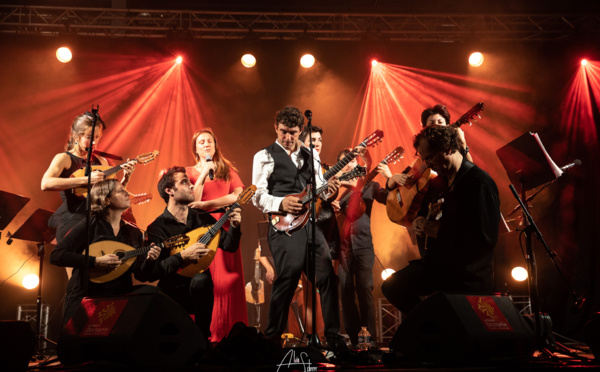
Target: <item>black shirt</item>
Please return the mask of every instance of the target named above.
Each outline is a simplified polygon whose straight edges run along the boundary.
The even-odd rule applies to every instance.
[[[164,212],[153,221],[148,227],[149,240],[159,245],[168,238],[176,235],[183,234],[201,227],[213,226],[217,221],[209,214],[189,207],[186,223],[184,224],[180,222],[165,208]],[[171,281],[186,278],[178,275],[169,275],[176,273],[181,267],[183,260],[180,253],[171,256],[169,250],[163,249],[159,258],[152,266],[154,267],[146,273],[150,275],[148,279],[153,280],[160,279],[159,287],[165,287]],[[239,226],[236,228],[230,225],[229,232],[221,228],[219,247],[228,252],[233,252],[238,249],[241,235],[241,230]]]
[[[431,185],[418,215],[427,216],[429,203],[436,203],[441,196],[443,198],[441,223],[437,238],[429,242],[425,265],[428,275],[432,278],[434,290],[460,291],[475,293],[493,293],[493,250],[498,240],[498,226],[500,217],[498,192],[496,184],[488,174],[472,163],[464,159],[452,185],[448,186],[447,177],[438,177],[431,181]]]
[[[81,299],[84,295],[84,290],[81,280],[81,271],[86,264],[90,268],[94,267],[95,257],[89,256],[87,263],[83,253],[86,246],[86,223],[85,219],[76,224],[72,229],[55,248],[50,255],[50,262],[55,265],[74,268],[67,287],[66,305],[77,298]],[[139,230],[121,221],[120,229],[116,237],[110,223],[106,219],[91,217],[91,242],[93,243],[107,240],[120,242],[136,248],[141,247],[143,242],[142,235]],[[88,282],[88,296],[123,294],[129,292],[133,286],[131,274],[132,271],[137,279],[142,280],[141,271],[144,265],[145,256],[139,256],[134,265],[123,275],[107,283],[98,283]]]

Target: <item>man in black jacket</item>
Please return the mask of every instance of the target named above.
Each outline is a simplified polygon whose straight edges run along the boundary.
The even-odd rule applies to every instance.
[[[498,238],[498,226],[500,217],[497,185],[487,173],[466,159],[461,152],[463,145],[457,130],[450,126],[431,126],[425,128],[415,137],[414,146],[425,164],[437,173],[438,177],[433,179],[413,226],[419,236],[427,236],[427,254],[424,259],[411,262],[408,266],[389,277],[382,285],[382,292],[390,302],[403,312],[408,312],[420,302],[419,296],[428,295],[436,291],[475,294],[493,294],[493,250]]]

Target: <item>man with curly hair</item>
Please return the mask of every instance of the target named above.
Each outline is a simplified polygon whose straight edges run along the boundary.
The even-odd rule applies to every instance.
[[[309,263],[307,256],[308,240],[312,236],[309,222],[303,227],[290,234],[277,230],[270,224],[268,235],[269,246],[273,257],[277,276],[273,284],[268,317],[268,324],[264,335],[273,340],[279,340],[287,324],[289,308],[298,284],[302,271],[306,272],[309,278],[314,266],[316,272],[316,285],[320,295],[327,342],[332,349],[343,351],[345,344],[339,333],[340,328],[338,286],[338,279],[335,274],[327,244],[322,234],[316,234],[316,263]],[[274,127],[277,137],[276,141],[255,154],[253,164],[253,183],[257,188],[253,201],[254,205],[271,218],[271,213],[282,212],[292,214],[299,214],[304,206],[298,198],[292,195],[301,192],[307,185],[311,177],[310,164],[311,150],[303,145],[299,138],[304,126],[304,118],[299,109],[293,106],[286,106],[277,112]],[[316,188],[326,183],[322,176],[318,151],[312,151]],[[339,181],[334,177],[328,181],[328,195],[339,189]]]
[[[382,292],[391,303],[403,312],[408,312],[420,302],[420,296],[425,296],[437,291],[476,294],[493,294],[493,249],[497,243],[500,214],[498,190],[494,181],[487,173],[471,162],[462,153],[463,143],[456,128],[448,126],[428,126],[415,136],[413,144],[424,163],[439,175],[432,182],[413,226],[419,236],[428,236],[427,253],[424,259],[410,262],[407,267],[397,272],[386,280],[382,286]]]

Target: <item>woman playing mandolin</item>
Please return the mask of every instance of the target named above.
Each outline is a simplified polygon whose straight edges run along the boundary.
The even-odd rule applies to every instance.
[[[92,216],[90,226],[90,243],[105,242],[107,252],[111,252],[110,247],[110,242],[120,242],[132,247],[142,247],[143,237],[139,230],[124,222],[121,218],[124,211],[130,207],[129,194],[122,184],[112,178],[95,183],[91,190],[91,203]],[[80,220],[64,238],[57,245],[50,255],[50,262],[54,265],[73,268],[73,274],[68,282],[63,313],[64,324],[71,318],[81,300],[86,294],[81,280],[82,270],[86,265],[89,270],[94,270],[105,273],[116,269],[123,263],[116,254],[105,254],[99,253],[95,257],[90,248],[90,255],[87,262],[83,253],[86,246],[87,229],[85,220]],[[131,274],[133,271],[138,280],[144,280],[142,273],[145,264],[144,257],[149,261],[157,260],[161,250],[156,246],[151,246],[146,255],[140,255],[124,274],[112,280],[102,283],[96,283],[88,281],[88,296],[125,294],[134,290]],[[151,291],[154,287],[145,286],[141,289]]]
[[[49,226],[56,229],[56,238],[58,243],[74,225],[85,217],[86,210],[84,198],[70,191],[77,187],[84,187],[88,184],[87,177],[70,177],[74,172],[84,168],[88,153],[88,149],[95,147],[101,137],[106,126],[96,113],[97,125],[94,132],[94,139],[91,138],[93,113],[87,112],[76,117],[71,126],[68,141],[65,147],[65,151],[55,155],[50,165],[44,174],[41,183],[41,190],[46,191],[59,191],[63,203],[51,217],[48,222]],[[126,186],[135,168],[133,161],[122,165],[124,173],[121,183]],[[90,183],[95,184],[105,179],[104,173],[100,171],[92,171]],[[103,157],[92,155],[91,160],[92,165],[108,165],[108,161]]]

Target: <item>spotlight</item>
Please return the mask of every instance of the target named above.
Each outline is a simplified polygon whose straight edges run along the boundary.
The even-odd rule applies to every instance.
[[[301,66],[305,68],[309,68],[313,66],[315,62],[315,57],[310,54],[306,54],[301,58],[300,62]]]
[[[378,65],[378,61],[375,59],[374,58],[371,62],[372,66],[374,67]]]
[[[515,280],[520,282],[526,280],[528,277],[528,273],[526,269],[522,267],[516,267],[512,269],[511,274],[512,276]]]
[[[384,270],[383,270],[381,274],[382,278],[384,281],[393,274],[395,273],[395,270],[389,268]]]
[[[476,53],[472,53],[469,58],[469,64],[474,67],[477,67],[482,65],[484,59],[483,54],[479,52],[474,52]]]
[[[241,59],[241,62],[244,67],[249,68],[254,67],[256,63],[256,58],[251,54],[244,54]]]
[[[7,245],[11,245],[13,242],[12,235],[10,231],[7,234],[7,238],[8,238],[6,242]]]
[[[182,56],[178,56],[175,61],[177,64],[181,64],[183,60]]]
[[[59,61],[63,63],[67,63],[71,61],[72,57],[72,54],[68,47],[59,47],[56,52],[56,56]]]
[[[29,274],[24,277],[22,282],[23,286],[27,289],[32,289],[37,287],[39,283],[39,279],[38,275],[34,274]]]
[[[587,59],[582,59],[581,61],[581,65],[584,66],[586,66],[588,63]]]

